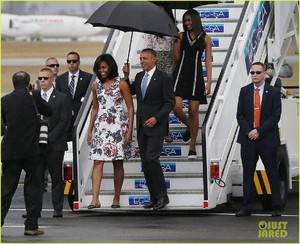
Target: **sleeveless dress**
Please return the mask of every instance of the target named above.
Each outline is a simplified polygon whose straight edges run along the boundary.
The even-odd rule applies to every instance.
[[[111,161],[127,159],[131,157],[133,153],[132,150],[131,145],[125,147],[124,142],[124,137],[128,129],[129,123],[128,113],[125,107],[124,98],[119,87],[120,78],[116,78],[106,91],[103,86],[103,85],[100,81],[96,80],[96,92],[99,106],[98,113],[95,120],[92,136],[91,147],[89,158],[92,160]]]
[[[200,101],[201,104],[207,104],[205,93],[205,89],[203,73],[202,60],[202,55],[205,48],[204,38],[206,34],[203,32],[197,36],[194,40],[191,40],[188,32],[184,32],[183,37],[181,43],[181,49],[182,51],[180,60],[177,64],[173,74],[174,82],[175,82],[174,87],[175,95],[184,98],[182,99],[195,100]]]

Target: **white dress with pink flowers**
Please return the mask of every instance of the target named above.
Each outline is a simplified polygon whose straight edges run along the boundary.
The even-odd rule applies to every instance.
[[[134,155],[138,149],[131,146],[131,145],[124,147],[124,137],[128,129],[129,120],[128,113],[124,104],[124,98],[119,87],[120,78],[116,78],[106,91],[105,89],[100,81],[96,81],[96,92],[99,106],[98,113],[95,120],[92,137],[91,145],[91,149],[89,157],[92,160],[111,161],[127,159]]]

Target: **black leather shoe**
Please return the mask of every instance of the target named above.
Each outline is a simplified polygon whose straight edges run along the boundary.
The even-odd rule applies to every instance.
[[[25,214],[24,215],[23,213],[22,218],[27,218],[27,213]],[[41,215],[41,211],[38,216],[40,219]]]
[[[251,216],[251,212],[250,211],[242,210],[244,209],[241,210],[236,213],[236,217],[240,217]]]
[[[53,218],[59,218],[63,217],[62,211],[54,211],[53,216]]]
[[[160,198],[155,204],[153,208],[153,210],[157,210],[165,208],[168,203],[169,203],[169,199],[167,198]]]
[[[280,217],[281,215],[281,211],[277,209],[276,209],[272,211],[272,215],[270,216],[275,217]]]
[[[154,201],[150,201],[150,203],[143,206],[144,209],[149,209],[154,207],[155,203]]]

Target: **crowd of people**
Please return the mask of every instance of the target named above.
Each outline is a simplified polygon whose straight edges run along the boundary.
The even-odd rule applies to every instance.
[[[91,147],[89,159],[93,161],[92,178],[92,199],[87,209],[101,208],[100,192],[104,163],[112,161],[114,173],[114,196],[112,200],[111,208],[120,208],[120,196],[124,178],[123,161],[131,157],[135,149],[132,143],[134,135],[134,108],[132,95],[136,95],[137,104],[136,113],[136,129],[142,168],[150,196],[150,202],[143,208],[156,210],[165,208],[169,201],[164,175],[159,160],[164,140],[171,143],[168,126],[169,120],[169,113],[173,112],[186,127],[183,141],[189,144],[188,159],[197,159],[196,145],[199,126],[199,105],[208,103],[206,97],[211,92],[212,72],[212,44],[210,36],[205,33],[198,12],[194,10],[187,10],[183,16],[183,32],[179,32],[179,38],[160,38],[148,36],[149,43],[140,53],[141,70],[130,83],[130,69],[127,63],[123,68],[124,78],[120,78],[116,62],[110,54],[101,54],[95,61],[93,69],[96,79],[92,80],[93,74],[80,70],[80,55],[76,52],[69,52],[66,57],[68,71],[58,76],[59,66],[57,58],[51,57],[46,60],[45,67],[40,70],[33,90],[29,89],[30,75],[23,71],[16,72],[13,76],[14,91],[2,98],[2,180],[1,199],[2,205],[1,224],[3,225],[19,180],[22,168],[25,172],[24,195],[26,208],[25,235],[39,235],[45,233],[38,225],[38,219],[41,215],[44,187],[44,180],[50,172],[53,210],[53,217],[58,218],[63,217],[64,183],[62,176],[62,169],[64,154],[67,149],[67,142],[72,140],[72,128],[90,83],[92,88],[92,106],[87,138],[87,142]],[[262,91],[267,88],[274,97],[274,106],[270,105],[267,116],[262,117],[260,124],[253,127],[253,118],[247,97],[253,98],[254,90],[243,88],[239,99],[237,119],[241,127],[239,141],[242,145],[242,156],[244,168],[244,193],[245,201],[243,207],[237,216],[248,216],[251,212],[251,197],[253,185],[253,175],[258,155],[267,161],[272,161],[278,142],[276,127],[280,114],[280,97],[276,91],[264,82],[265,72],[263,64],[254,63],[251,70],[254,86],[262,86],[261,96],[266,96]],[[274,217],[280,215],[280,200],[278,196],[278,177],[272,165],[266,169],[271,181],[273,196]],[[39,145],[38,138],[39,120],[48,122],[48,144]],[[202,61],[202,53],[205,53],[206,85],[204,79]],[[182,106],[185,99],[188,99],[188,116],[184,113]],[[268,152],[260,150],[261,144],[270,146]],[[272,124],[264,125],[273,116]],[[271,131],[273,136],[268,143],[264,143],[271,135]],[[36,115],[35,107],[37,107],[40,117]]]

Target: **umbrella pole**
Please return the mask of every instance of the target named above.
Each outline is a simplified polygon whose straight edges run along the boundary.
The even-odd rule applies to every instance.
[[[127,62],[125,63],[129,64],[129,59],[131,48],[132,40],[133,36],[133,32],[131,32],[131,35],[130,40],[128,53]]]

